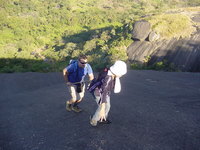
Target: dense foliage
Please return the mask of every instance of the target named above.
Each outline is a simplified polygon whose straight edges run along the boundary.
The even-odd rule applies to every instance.
[[[89,55],[89,60],[93,65],[94,69],[98,69],[110,64],[117,59],[127,60],[126,49],[128,45],[132,42],[130,33],[132,28],[132,22],[142,16],[153,13],[157,13],[170,7],[194,5],[200,5],[198,0],[187,1],[161,0],[108,0],[27,0],[0,0],[0,72],[33,71],[40,71],[44,72],[53,71],[61,71],[63,68],[71,58],[76,58],[81,53]]]

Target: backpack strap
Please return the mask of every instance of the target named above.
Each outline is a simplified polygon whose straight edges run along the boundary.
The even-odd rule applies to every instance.
[[[88,75],[89,68],[89,64],[88,63],[86,65],[87,73]]]
[[[95,89],[96,88],[103,83],[101,82],[103,81],[97,81],[95,78],[93,81],[92,79],[92,83],[91,81],[89,88],[88,87],[88,91],[92,93]]]

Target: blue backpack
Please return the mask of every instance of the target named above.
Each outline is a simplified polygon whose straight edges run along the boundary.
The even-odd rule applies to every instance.
[[[78,62],[78,60],[70,59],[72,60],[70,60],[68,65],[73,64],[76,62]]]
[[[107,75],[108,71],[108,68],[104,68],[104,70],[99,73],[97,78],[94,78],[91,82],[88,88],[86,89],[91,93],[93,93],[95,89],[96,88],[101,86],[104,80]]]
[[[70,59],[69,64],[68,62],[68,66],[77,62],[78,65],[78,60]],[[88,64],[86,64],[86,68],[88,71]]]

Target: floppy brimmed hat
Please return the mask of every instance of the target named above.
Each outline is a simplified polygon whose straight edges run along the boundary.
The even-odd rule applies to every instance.
[[[120,80],[119,78],[127,73],[127,67],[126,63],[120,60],[119,60],[115,62],[114,65],[113,64],[110,68],[110,70],[112,73],[113,74],[116,76],[115,81],[114,93],[119,93],[121,90],[121,85]]]
[[[127,67],[126,63],[120,60],[119,60],[115,62],[114,65],[111,66],[110,69],[113,74],[119,77],[120,77],[126,74],[127,72]]]

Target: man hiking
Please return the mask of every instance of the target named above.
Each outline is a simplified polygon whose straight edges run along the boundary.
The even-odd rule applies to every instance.
[[[109,70],[108,68],[107,75],[101,80],[102,82],[103,83],[96,87],[93,94],[97,103],[98,107],[95,113],[90,119],[90,124],[93,126],[97,126],[98,123],[112,123],[107,119],[110,108],[110,99],[111,91],[114,90],[114,93],[119,93],[121,90],[121,86],[119,78],[127,73],[127,66],[125,62],[118,60],[110,68]]]
[[[87,56],[83,55],[80,55],[77,61],[74,62],[70,64],[65,68],[63,70],[63,75],[69,90],[70,96],[71,94],[71,99],[67,101],[66,102],[66,109],[69,111],[74,110],[72,111],[79,112],[83,110],[77,105],[82,101],[85,91],[85,86],[84,79],[87,74],[88,74],[89,78],[90,81],[94,79],[93,71],[91,67],[87,62]]]

